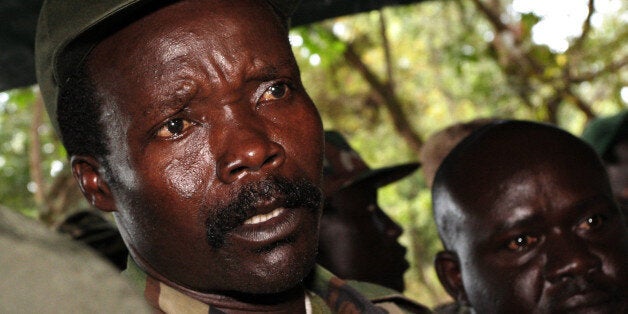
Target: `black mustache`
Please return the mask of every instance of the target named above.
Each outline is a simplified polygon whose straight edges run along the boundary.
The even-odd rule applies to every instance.
[[[317,211],[321,206],[323,197],[321,189],[305,179],[295,181],[291,181],[282,177],[273,177],[263,181],[250,183],[241,188],[234,199],[227,204],[217,208],[207,210],[215,213],[206,219],[207,240],[210,245],[216,249],[220,248],[224,245],[226,236],[231,230],[243,224],[250,214],[255,214],[255,205],[262,201],[269,200],[277,200],[281,206],[289,210],[296,208],[305,208],[311,211]]]
[[[554,309],[562,307],[561,304],[571,297],[578,294],[594,291],[604,292],[610,300],[619,300],[622,298],[620,288],[611,284],[591,278],[584,278],[587,276],[577,276],[569,280],[562,284],[555,295],[551,298],[550,308]]]

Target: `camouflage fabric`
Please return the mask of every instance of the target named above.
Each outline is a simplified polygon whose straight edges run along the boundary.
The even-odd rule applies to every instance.
[[[407,163],[375,169],[371,169],[357,152],[352,148],[347,140],[339,131],[328,130],[324,132],[325,142],[325,149],[323,174],[323,188],[325,195],[331,195],[346,187],[360,183],[367,183],[375,188],[379,188],[401,179],[411,174],[419,168],[420,164],[415,162]]]
[[[472,309],[468,306],[462,305],[456,302],[450,302],[452,303],[443,304],[438,306],[434,308],[433,312],[437,314],[469,314],[473,313]]]
[[[132,313],[142,314],[151,312],[144,299],[110,264],[87,247],[55,232],[36,221],[10,209],[0,206],[0,313]]]
[[[341,280],[320,266],[316,266],[312,275],[307,280],[307,292],[308,306],[312,313],[320,314],[327,313],[388,313],[392,314],[411,313],[431,313],[427,308],[406,298],[398,292],[378,285],[362,282]],[[144,273],[130,257],[127,267],[123,274],[136,284],[137,288],[143,290],[144,296],[157,313],[224,313],[209,305],[190,297]]]

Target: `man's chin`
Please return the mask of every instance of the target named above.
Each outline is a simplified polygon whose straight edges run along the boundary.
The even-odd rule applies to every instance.
[[[297,252],[290,252],[283,247],[276,247],[270,251],[260,252],[262,261],[253,268],[246,271],[248,279],[241,280],[242,286],[237,290],[244,293],[255,294],[274,294],[286,292],[301,286],[305,277],[310,273],[315,263],[315,252],[298,254]],[[289,244],[285,244],[281,246],[292,246]]]

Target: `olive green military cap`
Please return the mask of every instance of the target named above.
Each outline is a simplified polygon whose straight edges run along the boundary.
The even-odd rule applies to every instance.
[[[609,116],[600,117],[593,120],[586,126],[582,134],[582,139],[593,147],[600,156],[604,159],[618,141],[627,137],[628,131],[628,110],[624,110],[616,114]]]
[[[150,11],[175,1],[171,0],[45,0],[41,9],[37,27],[35,45],[35,58],[37,78],[49,117],[56,131],[60,135],[57,117],[57,110],[58,100],[63,86],[85,60],[93,48],[101,41],[116,30],[127,25],[145,15]],[[289,18],[297,7],[299,0],[267,0],[288,25]]]

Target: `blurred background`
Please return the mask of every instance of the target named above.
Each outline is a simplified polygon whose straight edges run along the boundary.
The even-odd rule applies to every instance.
[[[618,113],[628,107],[628,2],[619,0],[429,0],[425,1],[378,1],[363,12],[330,7],[335,1],[320,1],[320,6],[329,6],[334,13],[312,19],[312,8],[305,8],[296,14],[290,38],[296,56],[301,67],[304,84],[320,111],[326,128],[341,131],[371,167],[376,168],[416,160],[425,140],[433,133],[454,123],[485,117],[529,119],[555,124],[577,135],[592,118]],[[13,209],[53,227],[69,214],[88,207],[72,178],[64,150],[49,123],[36,85],[32,85],[32,79],[22,80],[20,75],[32,70],[32,66],[13,59],[6,45],[0,53],[2,84],[0,95],[0,205]],[[438,282],[432,266],[433,258],[440,245],[432,220],[429,191],[420,170],[408,178],[379,190],[379,205],[406,230],[400,240],[408,249],[407,258],[412,266],[405,275],[406,295],[430,306],[448,299]],[[37,17],[32,14],[4,16],[18,28]],[[0,12],[8,8],[18,2],[0,0]],[[33,52],[27,41],[25,55]]]

